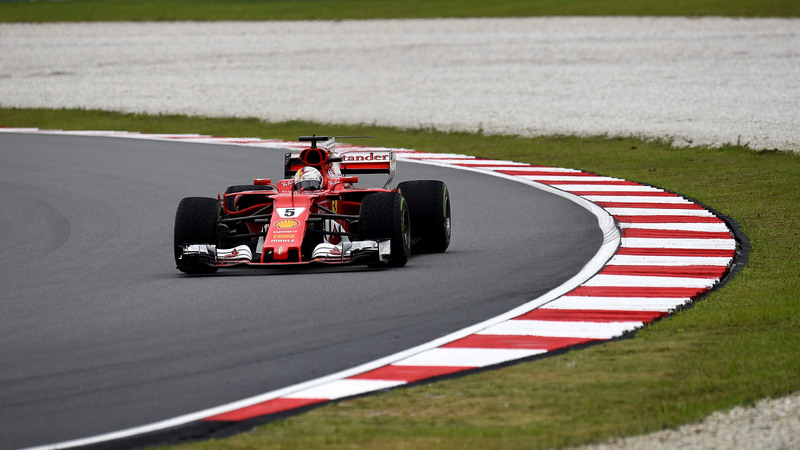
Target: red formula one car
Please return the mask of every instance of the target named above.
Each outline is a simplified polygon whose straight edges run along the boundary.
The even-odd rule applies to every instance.
[[[395,173],[396,161],[392,150],[355,150],[336,152],[334,138],[315,136],[299,137],[300,142],[310,142],[310,147],[299,152],[291,151],[285,155],[284,178],[273,184],[270,179],[255,179],[252,185],[232,185],[219,198],[189,197],[182,200],[177,209],[174,231],[174,255],[178,270],[192,274],[214,273],[220,268],[245,266],[266,267],[280,265],[361,263],[376,267],[406,265],[413,247],[413,252],[444,252],[449,245],[451,232],[451,214],[448,188],[437,179],[400,182],[394,190],[387,189]],[[388,179],[382,188],[367,189],[355,187],[359,174],[387,174]]]

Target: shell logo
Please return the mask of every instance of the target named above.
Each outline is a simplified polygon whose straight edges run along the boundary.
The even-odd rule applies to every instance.
[[[274,224],[276,228],[283,229],[289,229],[297,227],[300,223],[296,220],[292,219],[283,219],[278,221]]]

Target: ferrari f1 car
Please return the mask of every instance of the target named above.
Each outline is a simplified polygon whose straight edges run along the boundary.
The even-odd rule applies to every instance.
[[[443,252],[448,248],[451,234],[451,214],[449,193],[445,183],[435,180],[402,181],[393,189],[388,189],[396,170],[396,159],[392,150],[335,150],[335,138],[313,135],[298,138],[302,142],[310,142],[308,149],[286,152],[283,178],[275,183],[270,179],[255,179],[252,185],[234,185],[216,198],[186,197],[178,205],[174,229],[174,256],[178,270],[192,274],[214,273],[221,268],[248,266],[259,267],[312,264],[365,264],[373,267],[404,266],[412,252]],[[357,188],[359,174],[387,174],[388,179],[382,188]]]

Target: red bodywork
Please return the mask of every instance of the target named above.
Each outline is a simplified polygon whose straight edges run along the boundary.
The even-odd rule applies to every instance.
[[[223,229],[218,232],[222,247],[231,247],[235,253],[228,258],[218,258],[217,267],[243,264],[250,265],[301,264],[314,262],[331,263],[352,263],[350,256],[341,255],[342,240],[352,240],[358,235],[357,222],[363,196],[376,192],[389,192],[386,188],[370,189],[357,188],[358,177],[351,174],[385,174],[389,175],[388,185],[395,172],[395,159],[392,150],[359,150],[337,153],[334,149],[334,140],[324,137],[315,136],[300,139],[311,141],[311,147],[299,153],[287,153],[283,179],[274,184],[268,179],[256,179],[250,189],[238,190],[221,195]],[[292,177],[296,171],[308,166],[317,168],[323,176],[323,187],[318,190],[296,190]],[[251,260],[237,259],[236,244],[243,239],[258,240],[248,244],[253,252]],[[339,245],[338,253],[335,247],[324,257],[312,258],[312,252],[321,243]],[[321,149],[316,146],[317,141],[323,141]]]

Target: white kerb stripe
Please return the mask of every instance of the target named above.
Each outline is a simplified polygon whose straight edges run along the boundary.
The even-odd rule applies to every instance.
[[[484,166],[493,168],[497,166],[514,166],[518,167],[523,166],[530,166],[530,164],[510,161],[490,160],[476,159],[466,161],[462,161],[442,160],[442,162],[454,164],[460,164],[460,163],[473,165]]]
[[[583,171],[576,169],[565,168],[551,167],[540,166],[538,167],[533,166],[529,167],[517,167],[497,168],[493,168],[493,170],[506,170],[511,172],[516,171],[531,171],[552,172],[575,173],[583,173]]]
[[[631,203],[654,203],[677,204],[693,204],[693,203],[681,197],[675,196],[665,197],[667,196],[611,196],[589,195],[583,197],[594,202],[608,202]]]
[[[688,216],[711,217],[715,217],[711,212],[704,209],[669,209],[647,208],[633,208],[609,207],[604,209],[613,215],[630,216]]]
[[[437,163],[447,165],[463,163],[467,163],[471,164],[475,162],[474,160],[464,159],[440,158],[402,158],[401,161],[409,161]]]
[[[591,184],[579,184],[577,179],[575,184],[554,185],[559,189],[569,191],[600,191],[623,192],[664,192],[661,190],[653,187],[641,185],[607,185],[603,184],[599,185]]]
[[[620,223],[621,228],[634,229],[667,230],[665,231],[693,231],[716,232],[729,232],[728,228],[724,222],[720,221],[719,222],[707,223],[698,222],[694,223],[638,223],[626,222]]]
[[[394,363],[394,365],[407,366],[440,366],[463,367],[483,367],[545,353],[546,349],[495,349],[473,348],[434,348]]]
[[[717,281],[716,279],[680,277],[658,276],[613,275],[606,275],[600,274],[595,276],[582,285],[596,287],[600,286],[607,287],[675,287],[698,288],[705,288],[714,285]]]
[[[320,385],[288,395],[284,398],[303,398],[326,399],[334,400],[335,399],[357,395],[368,392],[395,387],[406,383],[403,381],[375,380],[347,379],[342,379]]]
[[[550,337],[568,337],[581,338],[610,339],[643,326],[643,322],[570,322],[526,320],[511,320],[489,327],[475,334],[485,335],[520,335]]]
[[[695,249],[712,249],[735,250],[737,242],[733,239],[668,239],[646,238],[621,238],[621,247],[634,248]]]
[[[534,181],[624,181],[618,178],[595,176],[570,176],[566,175],[562,176],[554,175],[518,175],[522,178]]]
[[[657,256],[621,255],[615,255],[606,265],[629,266],[694,266],[698,265],[709,266],[718,266],[727,267],[732,258],[724,257],[707,257]]]
[[[406,159],[411,160],[428,159],[453,160],[451,159],[468,160],[475,160],[475,157],[461,154],[432,153],[420,153],[416,152],[414,153],[405,153],[401,156],[399,153],[397,156],[398,159]]]
[[[691,303],[690,298],[613,297],[568,296],[564,296],[549,303],[542,308],[547,309],[594,310],[650,311],[660,311],[669,312],[681,306]]]

